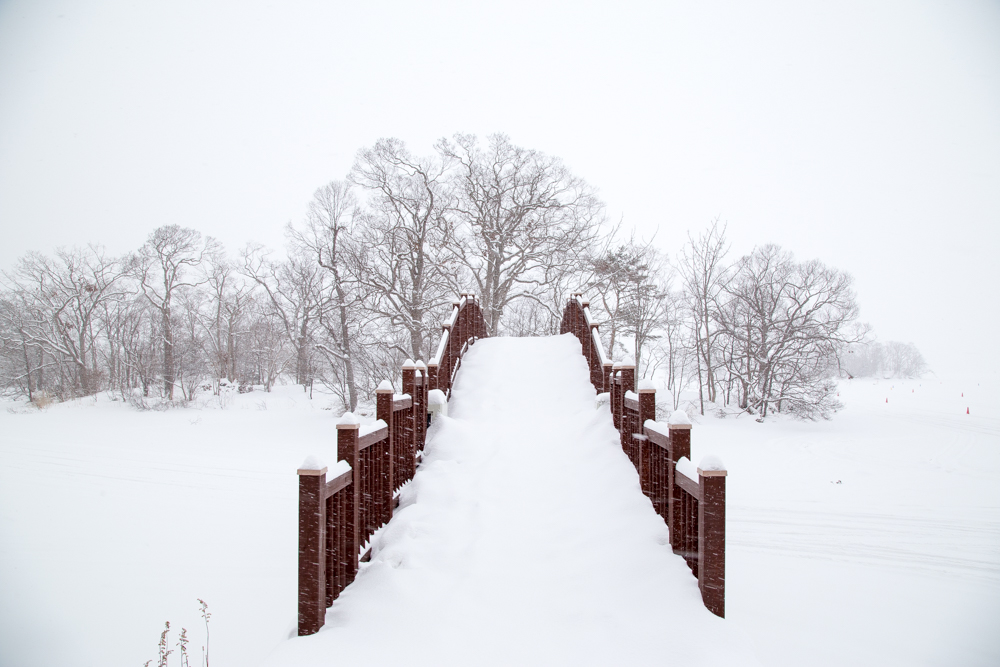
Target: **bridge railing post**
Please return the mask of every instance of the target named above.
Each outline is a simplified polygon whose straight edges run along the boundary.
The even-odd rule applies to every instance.
[[[298,583],[298,636],[316,633],[324,624],[326,604],[326,505],[324,497],[327,467],[309,458],[297,472],[299,479],[299,560]]]
[[[411,396],[411,406],[403,412],[405,424],[404,430],[405,448],[408,463],[414,458],[416,453],[416,432],[417,426],[415,416],[415,409],[417,404],[416,389],[416,363],[407,358],[402,367],[402,392]]]
[[[337,423],[338,443],[338,460],[346,461],[352,470],[352,481],[347,495],[344,520],[346,541],[344,556],[345,587],[353,581],[358,571],[358,563],[360,547],[360,509],[362,478],[358,437],[361,424],[349,412]]]
[[[403,443],[396,443],[395,439],[393,401],[394,391],[391,385],[386,380],[376,390],[376,418],[386,422],[388,433],[382,454],[385,458],[383,465],[384,476],[381,481],[383,501],[381,505],[383,516],[380,517],[382,522],[388,522],[393,512],[392,498],[397,484],[397,473],[395,463],[395,453],[397,447],[404,447]]]
[[[669,443],[668,500],[667,519],[672,550],[679,555],[685,551],[683,535],[684,530],[683,525],[681,490],[675,481],[677,473],[676,464],[680,459],[685,457],[690,458],[691,423],[668,423]]]
[[[619,402],[621,402],[619,427],[621,438],[621,442],[623,450],[628,451],[631,444],[632,433],[630,431],[629,420],[626,415],[624,407],[624,397],[627,392],[634,392],[635,368],[634,364],[626,363],[622,363],[618,365],[620,371],[619,375],[621,379],[620,394]]]
[[[641,487],[648,497],[655,501],[653,493],[654,477],[654,456],[656,447],[649,442],[644,435],[639,435],[639,446],[638,459],[641,463],[641,469],[639,470]],[[641,434],[646,420],[656,420],[656,390],[651,384],[647,385],[640,383],[638,391],[638,403],[639,411],[637,432]]]
[[[707,466],[704,459],[698,468],[699,482],[702,497],[698,506],[698,581],[704,604],[713,613],[721,617],[725,617],[725,504],[727,471],[721,465]],[[703,465],[712,469],[702,469]]]
[[[416,370],[418,378],[415,388],[415,394],[413,395],[416,424],[415,438],[414,442],[413,451],[414,457],[417,450],[422,450],[426,439],[427,421],[427,395],[429,390],[428,367],[421,359],[416,362]]]

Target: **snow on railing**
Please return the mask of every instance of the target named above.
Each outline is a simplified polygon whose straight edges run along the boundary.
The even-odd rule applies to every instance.
[[[578,292],[569,301],[563,315],[561,333],[573,333],[580,341],[583,354],[591,370],[591,381],[600,396],[607,396],[607,401],[598,401],[599,409],[609,403],[614,426],[619,432],[622,449],[637,471],[642,492],[650,499],[655,510],[668,525],[671,545],[675,553],[683,557],[698,580],[703,600],[707,608],[718,616],[725,615],[725,467],[716,457],[705,456],[697,467],[690,461],[691,421],[683,411],[675,410],[666,423],[656,421],[655,385],[643,378],[636,382],[634,361],[628,360],[613,363],[607,360],[601,345],[597,324],[593,321],[588,304]]]
[[[440,364],[440,362],[446,351],[450,332],[446,327],[444,330],[436,352],[429,363],[429,366],[436,366]]]

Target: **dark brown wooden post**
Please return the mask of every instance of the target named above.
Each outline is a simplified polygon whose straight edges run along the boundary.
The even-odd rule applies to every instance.
[[[447,332],[448,338],[443,355],[440,361],[440,374],[438,378],[438,388],[444,391],[446,396],[450,398],[451,380],[451,376],[454,365],[454,343],[453,328],[451,324],[447,323],[442,323],[442,336]]]
[[[383,420],[388,428],[388,435],[383,454],[387,459],[383,464],[384,475],[382,480],[383,512],[382,522],[388,522],[393,512],[393,504],[392,500],[396,485],[396,473],[394,465],[395,457],[394,458],[395,447],[403,444],[394,442],[393,414],[393,399],[394,391],[389,381],[383,381],[376,390],[376,397],[377,419]]]
[[[639,386],[638,394],[639,398],[638,403],[639,407],[638,434],[644,433],[645,421],[656,419],[655,388]],[[645,436],[641,436],[639,444],[639,460],[642,466],[639,471],[641,487],[646,494],[652,498],[651,455],[651,448],[657,446],[649,443]]]
[[[676,469],[676,463],[683,457],[690,457],[690,446],[691,424],[669,424],[669,454],[670,458],[668,476],[668,522],[671,545],[674,553],[680,553],[685,551],[683,531],[683,509],[681,505],[681,488],[675,483]]]
[[[588,360],[590,365],[591,375],[591,380],[595,387],[595,390],[599,393],[605,391],[604,386],[604,367],[602,366],[600,352],[598,349],[598,339],[597,332],[600,326],[596,323],[591,323],[590,330],[588,334],[591,345],[591,359]]]
[[[632,434],[627,432],[629,428],[628,422],[624,408],[624,399],[626,392],[634,391],[635,367],[632,363],[623,362],[618,364],[619,374],[621,379],[620,394],[620,399],[622,406],[620,409],[620,424],[619,428],[621,439],[622,448],[627,452],[631,443]]]
[[[618,365],[621,371],[622,383],[622,395],[624,399],[624,393],[630,391],[635,392],[635,367],[634,363],[624,362]]]
[[[623,408],[623,393],[621,387],[621,380],[619,364],[614,364],[612,373],[611,394],[610,398],[613,418],[613,424],[616,429],[620,429],[621,425]]]
[[[414,453],[418,450],[422,449],[422,445],[425,439],[425,435],[427,424],[426,413],[427,415],[426,399],[428,370],[426,365],[422,360],[418,360],[415,365],[415,385],[413,397],[413,410],[415,418]]]
[[[721,465],[709,470],[698,469],[702,497],[698,507],[698,581],[704,604],[713,614],[725,618],[725,496],[727,471]]]
[[[611,392],[613,373],[613,363],[609,361],[603,363],[603,392]]]
[[[344,570],[346,577],[345,586],[353,581],[358,571],[358,561],[360,546],[360,496],[362,484],[360,462],[360,453],[358,447],[359,421],[350,413],[346,413],[337,424],[338,436],[338,458],[348,463],[352,470],[352,483],[349,488],[344,514],[346,542]]]
[[[325,492],[327,467],[315,462],[310,458],[297,472],[299,479],[299,561],[298,584],[298,636],[316,633],[324,625],[326,605],[326,513]]]
[[[407,359],[402,366],[402,392],[411,396],[411,407],[400,413],[404,421],[403,437],[405,441],[404,449],[408,463],[411,467],[407,474],[412,474],[416,453],[416,433],[415,414],[416,396],[415,376],[416,366],[412,360]]]
[[[428,390],[435,389],[440,389],[438,382],[438,371],[439,369],[438,364],[432,362],[428,364],[428,373],[429,379]]]

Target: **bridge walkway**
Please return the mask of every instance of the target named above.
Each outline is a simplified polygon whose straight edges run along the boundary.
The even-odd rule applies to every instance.
[[[494,338],[479,340],[465,356],[449,404],[450,416],[439,418],[429,434],[424,459],[414,479],[401,492],[400,505],[390,523],[374,537],[371,562],[364,564],[357,578],[327,610],[326,625],[315,635],[284,643],[269,663],[279,665],[654,665],[758,665],[743,642],[733,637],[727,624],[704,607],[695,577],[669,547],[667,528],[639,487],[638,475],[622,451],[606,405],[598,407],[579,342],[571,335],[543,338]]]

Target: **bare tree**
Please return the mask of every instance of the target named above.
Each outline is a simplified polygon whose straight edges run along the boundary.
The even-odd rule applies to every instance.
[[[451,232],[445,215],[449,197],[445,181],[445,168],[441,161],[414,157],[398,139],[382,139],[373,147],[360,151],[350,177],[351,182],[363,188],[368,195],[364,226],[359,236],[353,263],[353,275],[370,296],[369,305],[373,312],[406,331],[408,336],[404,353],[414,359],[423,358],[430,350],[430,337],[438,327],[427,320],[436,311],[441,312],[456,282],[455,273],[443,253]]]
[[[879,376],[885,378],[911,378],[920,377],[927,372],[927,365],[922,355],[913,343],[904,343],[896,341],[879,342],[875,341],[861,341],[847,346],[840,353],[840,369],[850,377],[862,377]]]
[[[317,344],[317,349],[325,355],[337,374],[342,366],[347,394],[345,404],[352,412],[358,405],[358,391],[356,378],[354,332],[357,328],[362,304],[362,293],[357,287],[357,281],[351,280],[350,259],[357,254],[357,247],[351,247],[350,236],[356,220],[360,214],[358,202],[347,182],[333,181],[315,191],[304,227],[301,231],[289,226],[290,238],[303,254],[311,257],[316,264],[328,273],[328,281],[332,294],[329,302],[330,308],[319,311],[319,322],[327,334],[330,344]]]
[[[649,243],[641,243],[632,238],[628,242],[608,248],[602,255],[591,259],[593,280],[589,290],[599,297],[592,305],[603,319],[601,323],[608,335],[608,355],[612,358],[619,336],[631,337],[632,355],[638,369],[643,369],[643,359],[648,346],[658,338],[662,330],[668,304],[669,285],[674,275],[666,258]],[[644,375],[652,371],[655,365],[646,365]]]
[[[53,260],[38,253],[30,253],[21,259],[13,276],[7,279],[23,292],[22,302],[33,304],[21,313],[32,313],[34,317],[22,318],[20,331],[24,336],[25,354],[28,347],[38,347],[63,364],[76,393],[87,396],[99,390],[96,320],[104,303],[122,295],[118,285],[122,277],[117,260],[107,257],[101,248],[92,246],[85,249],[60,249]]]
[[[245,317],[253,295],[255,283],[247,281],[237,270],[237,266],[220,251],[211,257],[209,269],[206,273],[205,291],[209,298],[206,309],[196,309],[195,314],[204,333],[205,352],[212,368],[213,380],[224,378],[234,383],[238,378],[239,355],[241,351],[238,346],[245,323]]]
[[[828,416],[837,406],[832,378],[835,372],[838,353],[843,347],[862,338],[866,330],[853,326],[858,310],[850,276],[815,261],[797,263],[790,254],[773,245],[765,245],[738,260],[720,298],[721,306],[714,312],[720,333],[734,342],[727,370],[740,381],[742,388],[741,406],[764,417],[773,409],[786,409],[802,417]]]
[[[312,358],[313,334],[325,309],[329,307],[330,297],[327,282],[327,272],[315,262],[313,257],[305,255],[294,243],[290,243],[288,258],[282,262],[273,262],[261,246],[250,245],[243,252],[243,272],[262,288],[269,306],[280,321],[283,332],[294,352],[296,384],[306,385],[312,377]]]
[[[545,304],[544,288],[563,273],[574,270],[583,254],[596,239],[603,217],[603,207],[592,188],[581,179],[572,175],[559,159],[513,145],[507,136],[500,134],[490,135],[486,148],[481,148],[475,136],[458,134],[451,142],[443,138],[437,145],[440,154],[456,168],[453,176],[455,199],[452,205],[459,231],[449,248],[474,281],[491,335],[499,333],[504,309],[516,299],[533,299]]]
[[[179,291],[202,284],[206,279],[196,273],[207,255],[217,251],[217,243],[209,237],[202,238],[201,234],[195,230],[174,225],[166,225],[155,230],[140,250],[136,262],[136,273],[143,294],[160,316],[162,343],[162,374],[164,393],[169,400],[174,400],[174,385],[176,378],[174,329],[172,318],[172,304]]]
[[[689,239],[681,254],[680,270],[692,318],[691,323],[698,355],[696,360],[699,378],[699,393],[700,413],[704,414],[704,398],[712,402],[716,401],[715,362],[713,358],[713,347],[716,335],[712,325],[713,304],[721,288],[724,267],[723,260],[728,251],[725,236],[725,225],[720,226],[717,219],[696,239],[689,234]],[[705,374],[703,382],[701,377],[702,369]]]

